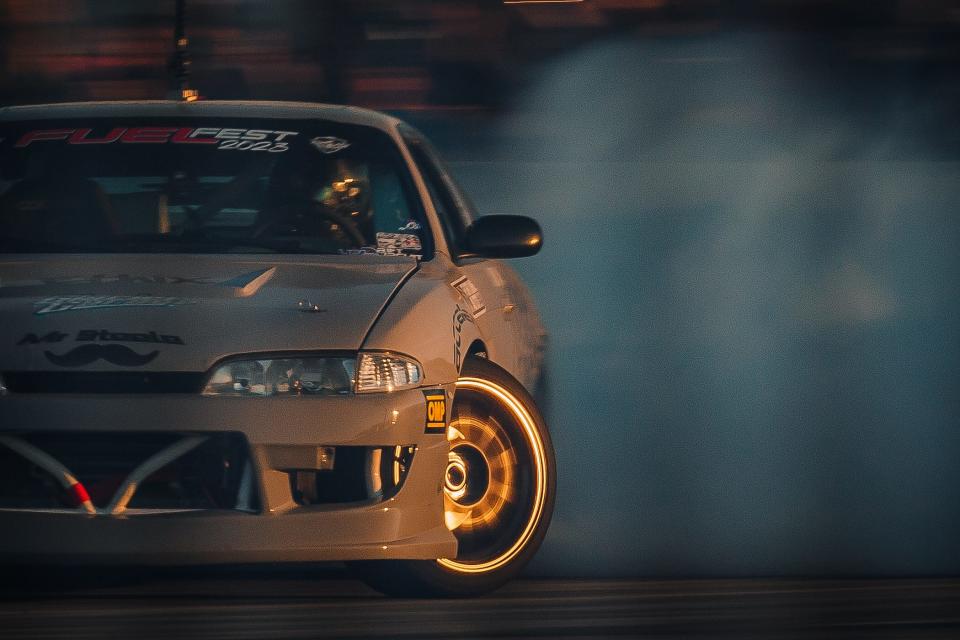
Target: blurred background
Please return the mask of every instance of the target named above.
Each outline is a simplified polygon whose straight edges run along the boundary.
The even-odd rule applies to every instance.
[[[733,576],[742,575],[936,575],[960,573],[960,256],[960,126],[960,0],[868,0],[844,2],[797,0],[586,0],[577,2],[453,0],[187,0],[194,86],[208,99],[258,98],[342,102],[386,110],[406,118],[433,138],[482,212],[535,216],[545,228],[546,246],[539,256],[514,262],[533,290],[551,334],[549,411],[559,463],[559,494],[553,526],[529,573],[539,575]],[[163,97],[168,92],[174,0],[5,0],[0,3],[0,104]]]

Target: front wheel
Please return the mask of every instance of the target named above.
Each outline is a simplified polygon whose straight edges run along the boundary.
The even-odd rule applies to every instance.
[[[457,384],[448,433],[450,449],[444,487],[445,522],[459,541],[457,557],[425,561],[406,560],[363,562],[353,564],[363,579],[376,589],[389,595],[406,596],[469,596],[491,591],[516,576],[536,552],[547,530],[553,509],[556,483],[555,458],[547,428],[532,398],[516,380],[501,368],[482,358],[471,358],[465,364]]]

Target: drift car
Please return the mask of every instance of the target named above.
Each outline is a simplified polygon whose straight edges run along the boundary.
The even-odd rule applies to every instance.
[[[554,503],[555,463],[548,430],[532,398],[542,377],[545,333],[527,288],[499,258],[533,255],[542,245],[537,223],[519,216],[477,217],[422,135],[394,117],[355,108],[294,103],[158,102],[34,105],[0,110],[0,395],[0,563],[196,563],[348,560],[376,588],[392,594],[475,594],[497,587],[518,572],[540,546]]]

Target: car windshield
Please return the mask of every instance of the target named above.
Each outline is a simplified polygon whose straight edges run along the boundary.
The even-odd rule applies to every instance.
[[[195,118],[92,118],[6,123],[0,126],[0,252],[211,253],[319,253],[423,256],[432,248],[405,163],[389,135],[370,127],[316,120]]]

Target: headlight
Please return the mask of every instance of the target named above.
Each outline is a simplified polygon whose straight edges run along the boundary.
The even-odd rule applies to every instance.
[[[352,393],[356,362],[355,358],[329,357],[303,357],[299,358],[278,358],[228,361],[218,366],[208,378],[202,393],[208,396],[223,396],[256,397],[300,395],[337,395]]]
[[[360,353],[358,360],[356,383],[356,392],[361,393],[383,391],[387,392],[412,388],[419,386],[422,376],[420,365],[412,359],[394,354],[386,353]]]
[[[422,379],[422,370],[416,361],[395,353],[360,353],[357,358],[331,357],[296,357],[230,360],[217,366],[208,378],[201,394],[208,396],[259,397],[313,395],[344,395],[352,393],[388,392],[418,387]]]

